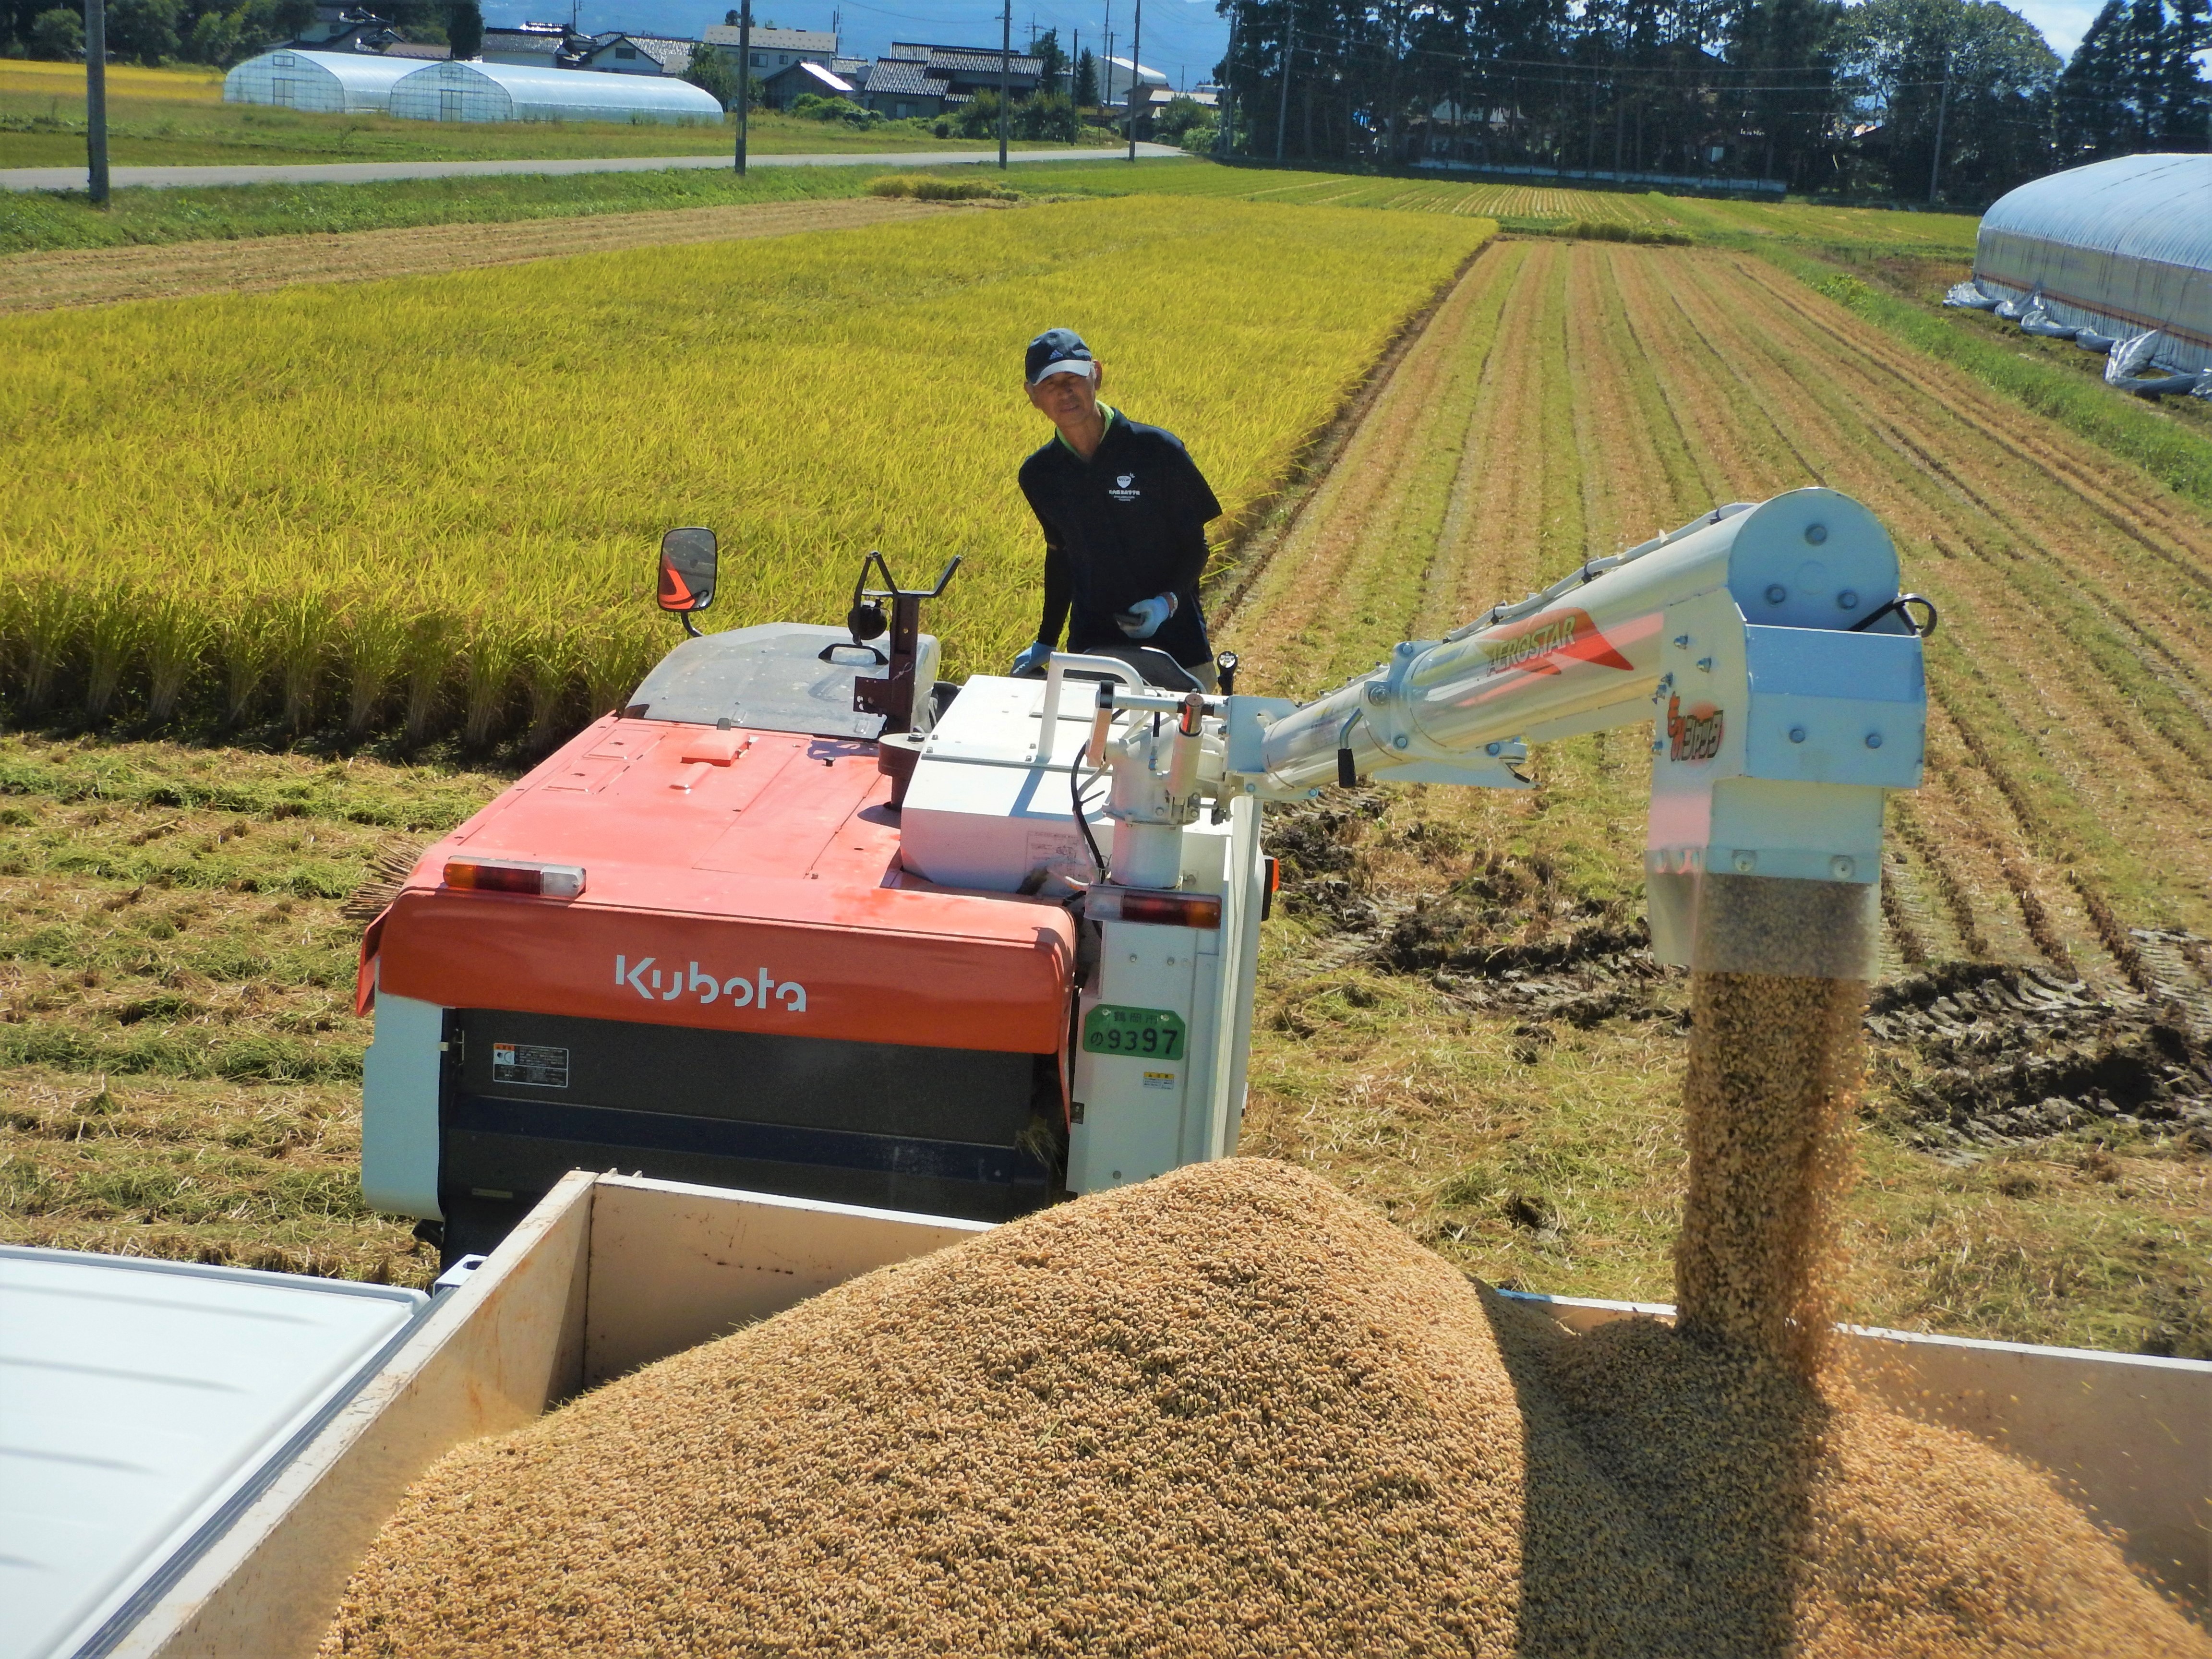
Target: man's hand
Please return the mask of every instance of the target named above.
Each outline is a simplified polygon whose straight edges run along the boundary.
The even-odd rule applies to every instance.
[[[1128,638],[1140,641],[1152,639],[1165,622],[1176,613],[1178,602],[1172,592],[1156,596],[1141,601],[1127,611],[1115,613],[1115,623]]]
[[[1054,647],[1045,641],[1038,641],[1031,643],[1018,654],[1009,672],[1010,677],[1017,678],[1042,676],[1047,670]]]

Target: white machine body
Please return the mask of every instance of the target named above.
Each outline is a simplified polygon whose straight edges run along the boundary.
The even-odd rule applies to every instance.
[[[1096,683],[1064,678],[1069,666],[1115,673],[1117,696],[1141,696],[1123,664],[1060,655],[1047,680],[973,678],[925,740],[901,810],[901,861],[905,870],[939,884],[1000,892],[1085,892],[1086,916],[1097,928],[1096,960],[1086,963],[1073,1016],[1066,1188],[1076,1194],[1130,1183],[1234,1152],[1241,1121],[1263,885],[1257,799],[1222,791],[1223,722],[1210,716],[1202,732],[1175,742],[1176,714],[1123,704],[1107,723],[1112,756],[1092,764],[1093,738],[1100,725]],[[1080,782],[1085,802],[1079,823],[1073,787]]]

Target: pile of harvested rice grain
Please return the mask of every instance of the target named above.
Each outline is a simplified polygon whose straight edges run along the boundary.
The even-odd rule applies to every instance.
[[[1675,1250],[1676,1304],[1684,1330],[1706,1339],[1753,1347],[1808,1377],[1816,1372],[1833,1324],[1833,1288],[1841,1264],[1836,1243],[1840,1206],[1850,1170],[1848,1138],[1862,1065],[1864,984],[1856,981],[1700,972],[1693,978],[1692,1034],[1685,1091],[1685,1131],[1690,1164],[1683,1224]]]
[[[1581,1338],[1486,1291],[1317,1179],[1275,1163],[1233,1159],[1041,1212],[920,1261],[872,1273],[746,1331],[647,1367],[514,1434],[459,1449],[416,1484],[352,1581],[325,1655],[1194,1654],[1772,1655],[1794,1638],[1808,1656],[2069,1653],[2212,1659],[2212,1646],[2133,1578],[2110,1545],[2038,1476],[1966,1437],[1823,1402],[1786,1369],[1634,1321]]]

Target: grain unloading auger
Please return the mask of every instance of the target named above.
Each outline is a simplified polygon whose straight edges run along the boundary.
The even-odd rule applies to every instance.
[[[365,1088],[363,1187],[373,1206],[442,1224],[448,1255],[486,1246],[572,1168],[606,1170],[914,1212],[992,1219],[1232,1152],[1242,1112],[1258,937],[1273,879],[1261,845],[1261,805],[1362,776],[1522,789],[1528,744],[1650,720],[1655,733],[1648,870],[1655,948],[1662,961],[1710,969],[1860,978],[1873,970],[1883,793],[1918,783],[1925,722],[1920,638],[1933,612],[1900,591],[1895,550],[1869,513],[1834,491],[1810,489],[1717,510],[1435,641],[1401,644],[1384,664],[1313,704],[1200,690],[1160,653],[1055,656],[1042,682],[987,676],[942,684],[919,605],[941,590],[858,589],[846,629],[780,623],[686,639],[634,695],[426,854],[362,945],[362,994],[378,1012]],[[662,605],[687,614],[713,599],[713,538],[679,531],[663,547]]]

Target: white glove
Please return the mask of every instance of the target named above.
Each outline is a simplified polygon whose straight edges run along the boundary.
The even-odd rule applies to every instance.
[[[1127,611],[1115,614],[1115,623],[1127,637],[1140,641],[1152,639],[1165,622],[1176,612],[1177,602],[1174,593],[1166,593],[1142,600]]]
[[[1009,672],[1009,676],[1016,678],[1042,675],[1048,668],[1054,647],[1045,641],[1037,641],[1026,647],[1018,656]]]

